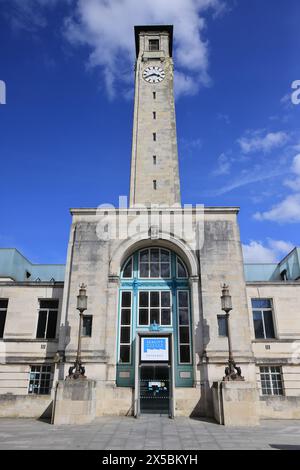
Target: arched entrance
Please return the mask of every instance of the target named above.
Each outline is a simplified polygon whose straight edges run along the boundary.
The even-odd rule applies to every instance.
[[[148,412],[166,413],[172,415],[172,400],[174,387],[193,387],[193,368],[191,310],[189,279],[189,274],[185,264],[177,253],[165,247],[152,245],[138,250],[128,257],[122,266],[119,296],[119,310],[117,364],[117,386],[135,387],[136,404],[135,409],[136,414]]]

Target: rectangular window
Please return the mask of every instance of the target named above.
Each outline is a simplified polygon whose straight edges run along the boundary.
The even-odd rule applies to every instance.
[[[156,133],[153,133],[153,141],[156,141]]]
[[[34,394],[43,395],[50,394],[52,385],[53,377],[53,369],[52,365],[35,365],[30,367],[29,385],[28,392],[30,394]]]
[[[157,112],[153,111],[153,119],[156,120],[156,113]]]
[[[171,326],[172,322],[171,313],[171,291],[139,291],[139,318],[138,320],[139,326],[148,326],[155,323],[158,325]]]
[[[3,338],[4,334],[5,325],[7,313],[8,303],[8,299],[0,299],[0,338]]]
[[[153,165],[156,165],[157,161],[157,159],[155,155],[153,157]]]
[[[153,92],[153,98],[155,101],[156,97],[156,92]]]
[[[178,318],[179,340],[178,338],[179,346],[179,362],[182,364],[187,364],[191,363],[191,344],[190,333],[189,310],[189,292],[186,290],[182,290],[177,292],[177,304]]]
[[[83,316],[82,327],[82,336],[92,337],[92,320],[93,319],[92,315],[85,315]]]
[[[281,367],[277,366],[263,366],[259,368],[260,370],[261,394],[264,395],[283,395],[283,384]]]
[[[58,312],[59,300],[40,300],[40,307],[38,321],[37,331],[36,338],[39,339],[52,339],[56,338],[57,320],[58,316]]]
[[[153,189],[156,190],[157,188],[157,181],[155,180],[153,180]]]
[[[166,250],[157,248],[152,248],[141,251],[139,255],[139,276],[143,278],[147,278],[151,277],[156,278],[170,278],[171,272],[171,267],[170,252]]]
[[[121,294],[121,308],[120,331],[120,345],[119,362],[123,364],[127,364],[131,362],[131,319],[132,297],[132,293],[129,291],[123,291]]]
[[[271,299],[252,299],[252,309],[255,337],[257,339],[270,339],[275,338],[275,333],[273,319],[273,308]]]
[[[224,315],[219,315],[217,316],[218,324],[218,332],[219,336],[227,337],[228,336],[227,327],[227,323],[226,316]]]
[[[159,39],[149,39],[149,51],[159,51]]]

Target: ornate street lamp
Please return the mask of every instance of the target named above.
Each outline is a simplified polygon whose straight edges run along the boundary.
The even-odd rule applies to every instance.
[[[69,368],[69,378],[77,379],[80,378],[85,378],[85,369],[82,364],[81,359],[81,339],[82,323],[83,313],[87,308],[87,300],[88,298],[86,294],[86,286],[82,283],[79,289],[79,294],[77,297],[77,310],[79,310],[79,322],[78,343],[76,359],[74,366]]]
[[[223,378],[224,381],[235,380],[244,380],[241,374],[241,368],[237,366],[234,360],[232,350],[231,338],[229,320],[229,314],[232,309],[232,301],[231,296],[229,292],[229,287],[224,283],[223,288],[222,286],[221,307],[225,313],[228,342],[229,356],[228,363],[228,367],[225,368],[225,375]]]

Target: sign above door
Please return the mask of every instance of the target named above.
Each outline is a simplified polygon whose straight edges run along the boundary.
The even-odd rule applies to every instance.
[[[169,337],[141,337],[141,361],[169,361]]]

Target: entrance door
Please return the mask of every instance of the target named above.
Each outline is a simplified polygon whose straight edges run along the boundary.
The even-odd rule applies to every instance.
[[[152,363],[154,364],[141,364],[140,367],[139,388],[140,410],[141,414],[150,413],[170,415],[170,392],[171,388],[170,377],[170,365],[162,364]]]

